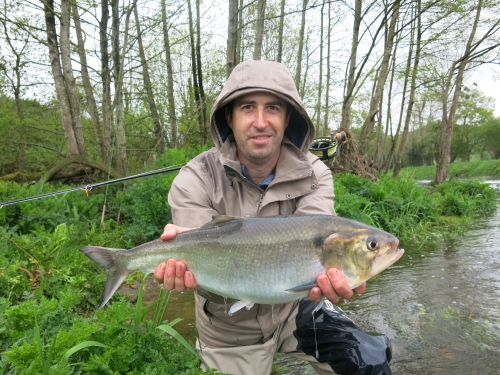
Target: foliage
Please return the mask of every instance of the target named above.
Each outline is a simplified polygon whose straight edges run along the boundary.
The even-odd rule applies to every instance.
[[[165,225],[172,220],[170,208],[167,201],[168,192],[170,189],[171,184],[177,173],[171,172],[169,173],[152,176],[144,178],[128,188],[126,193],[120,198],[122,201],[122,209],[125,219],[130,221],[126,236],[137,244],[145,242],[159,237],[162,232]],[[204,148],[192,148],[183,150],[175,149],[170,149],[155,162],[155,168],[167,166],[172,167],[182,165],[201,152]]]
[[[70,374],[93,373],[148,374],[200,374],[199,361],[193,353],[192,347],[177,334],[174,327],[178,320],[164,321],[163,315],[168,304],[168,293],[163,293],[159,301],[151,306],[143,306],[141,291],[134,306],[118,293],[105,308],[94,313],[105,281],[105,271],[76,249],[89,244],[127,249],[138,242],[157,237],[171,213],[166,198],[174,174],[164,174],[135,181],[123,189],[115,188],[108,191],[107,202],[111,210],[107,217],[122,212],[124,218],[118,225],[113,217],[100,223],[100,209],[105,197],[104,192],[92,191],[89,197],[79,191],[0,208],[0,249],[4,256],[0,257],[0,371],[5,374]],[[337,214],[384,228],[402,239],[421,241],[437,233],[462,230],[475,213],[495,208],[496,194],[485,184],[475,181],[462,182],[455,180],[434,187],[420,185],[407,176],[394,179],[383,176],[377,184],[350,174],[335,176]],[[0,197],[2,201],[55,191],[65,187],[57,185],[19,185],[0,182]],[[201,150],[170,150],[150,168],[183,164]]]
[[[0,364],[6,374],[16,374],[20,373],[33,374],[45,373],[60,374],[100,373],[141,374],[201,374],[205,373],[199,368],[200,361],[193,355],[193,350],[190,345],[163,333],[167,331],[176,333],[171,327],[179,320],[154,326],[152,321],[144,318],[145,314],[150,308],[143,309],[139,304],[139,320],[134,321],[138,308],[123,300],[112,304],[107,308],[88,318],[73,314],[56,299],[43,298],[37,301],[26,302],[6,309],[6,313],[1,317],[7,332],[12,332],[9,338],[13,344],[3,354]],[[5,309],[6,300],[0,300],[0,306]],[[214,374],[210,369],[207,374]]]
[[[23,122],[19,119],[16,109],[14,100],[0,93],[0,144],[2,157],[0,159],[0,175],[11,173],[19,171],[18,164],[21,140],[32,146],[26,147],[25,152],[26,163],[25,167],[27,171],[37,172],[49,170],[58,161],[58,156],[52,149],[62,152],[64,148],[65,140],[60,128],[60,117],[59,112],[49,105],[43,105],[33,100],[22,100],[20,106],[23,113]]]
[[[463,182],[455,180],[441,184],[436,188],[417,184],[415,180],[404,175],[396,179],[382,176],[377,184],[350,174],[335,175],[336,209],[338,215],[351,218],[383,229],[396,235],[401,239],[420,241],[443,231],[454,232],[460,232],[464,230],[471,217],[487,210],[493,209],[498,203],[496,193],[489,185],[479,181],[467,181]]]
[[[447,173],[450,178],[468,178],[479,177],[483,178],[489,176],[500,176],[500,160],[481,160],[483,161],[459,162],[450,163],[447,167]],[[436,172],[436,165],[427,165],[429,166],[409,167],[402,169],[401,174],[419,180],[434,179]]]
[[[500,159],[500,118],[498,117],[496,118],[492,118],[485,122],[479,131],[480,140],[481,144],[480,152],[487,152],[491,159]]]

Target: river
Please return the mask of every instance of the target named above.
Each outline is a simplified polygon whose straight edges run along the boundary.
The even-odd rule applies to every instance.
[[[393,358],[391,365],[394,374],[411,375],[496,375],[500,374],[500,208],[494,212],[474,221],[466,234],[427,243],[402,243],[401,247],[405,248],[405,254],[401,260],[370,281],[364,294],[343,302],[339,305],[362,329],[386,334],[391,340],[393,347]],[[193,302],[192,294],[174,294],[166,316],[170,320],[180,316],[185,320],[177,326],[181,333],[191,339],[195,337]],[[289,357],[277,355],[275,363],[279,374],[315,374],[307,363],[297,362]],[[500,181],[491,181],[492,185],[499,185]],[[148,295],[154,298],[154,291]]]

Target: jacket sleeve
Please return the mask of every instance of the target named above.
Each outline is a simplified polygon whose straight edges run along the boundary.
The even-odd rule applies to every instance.
[[[173,224],[180,226],[191,228],[196,228],[212,220],[212,216],[220,214],[213,209],[210,194],[213,188],[210,184],[210,180],[199,165],[193,160],[180,170],[178,175],[174,180],[171,186],[168,197],[168,201],[172,211]]]
[[[316,187],[312,192],[301,197],[296,203],[296,208],[293,214],[315,214],[336,215],[334,207],[334,191],[333,178],[330,169],[320,160],[314,156],[313,157],[309,156],[312,164],[314,173],[317,177],[317,182]]]

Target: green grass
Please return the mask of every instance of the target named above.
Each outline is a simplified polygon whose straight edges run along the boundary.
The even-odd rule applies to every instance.
[[[447,177],[450,178],[485,177],[483,176],[500,176],[500,159],[495,160],[489,160],[465,162],[457,162],[449,164],[447,168]],[[430,166],[410,167],[403,168],[401,171],[401,176],[408,176],[418,180],[434,179],[436,174],[436,165],[428,165]]]
[[[199,368],[200,361],[192,348],[172,327],[179,320],[165,321],[164,314],[169,298],[164,294],[152,307],[142,306],[141,293],[135,306],[118,293],[103,310],[96,311],[107,272],[85,257],[77,248],[87,245],[127,248],[157,237],[163,226],[171,218],[166,197],[173,175],[158,175],[132,182],[123,191],[122,186],[108,190],[107,213],[104,223],[100,223],[104,192],[93,190],[90,196],[77,192],[0,208],[0,332],[0,374],[79,374],[83,373],[124,374],[203,374]],[[384,176],[376,183],[351,175],[335,175],[335,207],[339,215],[355,219],[387,230],[400,238],[421,242],[444,233],[461,233],[474,217],[495,208],[498,202],[496,193],[486,184],[476,181],[450,181],[436,187],[420,185],[406,175],[396,179]],[[63,189],[61,185],[21,185],[0,182],[0,202]],[[159,307],[150,321],[145,318],[147,311]],[[176,151],[175,158],[183,160],[187,157]],[[117,225],[116,218],[120,212],[122,220]],[[142,277],[138,272],[131,277]]]

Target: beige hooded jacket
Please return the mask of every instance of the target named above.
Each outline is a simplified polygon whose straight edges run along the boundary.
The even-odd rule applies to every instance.
[[[314,136],[314,127],[299,96],[289,70],[282,63],[249,60],[236,66],[214,104],[211,115],[211,132],[215,147],[197,156],[183,168],[173,182],[168,199],[172,212],[174,224],[186,227],[198,227],[210,221],[214,215],[261,216],[296,214],[335,214],[334,206],[333,180],[329,168],[308,150]],[[281,153],[275,171],[275,178],[265,191],[243,176],[237,155],[232,131],[227,124],[224,107],[238,96],[257,91],[269,92],[282,98],[292,105],[292,112],[282,145]],[[294,303],[274,306],[256,305],[250,310],[242,309],[230,317],[225,312],[224,299],[202,291],[196,296],[197,310],[197,326],[201,341],[212,347],[223,346],[230,329],[239,325],[237,341],[239,345],[248,345],[263,342],[270,338],[278,325],[288,316],[294,307]],[[214,318],[225,327],[212,328]],[[210,298],[210,303],[204,297]]]

